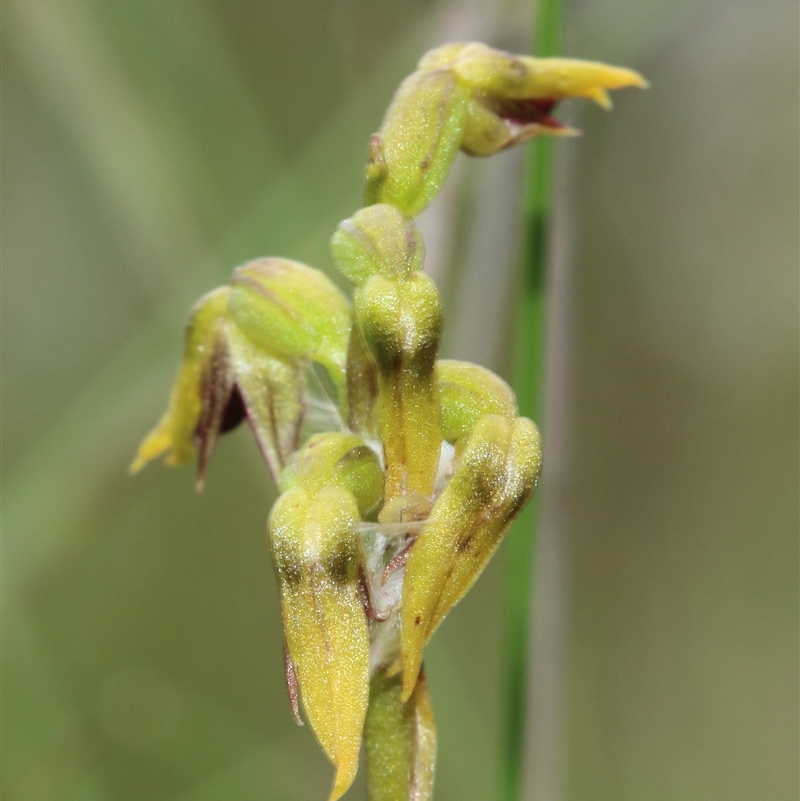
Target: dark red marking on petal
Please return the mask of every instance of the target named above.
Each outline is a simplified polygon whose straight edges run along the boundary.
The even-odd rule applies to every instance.
[[[200,390],[202,405],[201,412],[192,437],[198,450],[198,469],[197,490],[202,489],[205,473],[220,434],[222,421],[234,388],[234,382],[231,370],[227,343],[221,335],[214,344],[213,352],[201,375]]]
[[[401,551],[394,556],[385,567],[381,577],[381,586],[385,585],[392,573],[406,564],[412,547],[418,535],[415,535],[409,544]]]
[[[384,622],[390,617],[391,611],[381,615],[378,613],[372,603],[366,577],[363,568],[359,568],[358,585],[358,594],[368,620],[374,622]]]
[[[299,705],[299,687],[294,664],[287,646],[284,642],[284,664],[286,684],[293,716],[297,724],[301,726],[304,725],[300,712]]]
[[[220,433],[223,434],[236,428],[246,418],[246,408],[241,394],[238,385],[234,385],[233,389],[222,414],[220,428]]]
[[[553,128],[560,128],[565,126],[549,114],[558,103],[558,99],[525,99],[511,100],[507,99],[499,100],[490,97],[488,104],[499,116],[510,122],[521,125],[536,124]]]

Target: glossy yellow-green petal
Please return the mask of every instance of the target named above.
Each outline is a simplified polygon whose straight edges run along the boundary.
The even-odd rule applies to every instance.
[[[340,392],[344,390],[345,361],[351,322],[350,306],[343,294],[322,272],[297,262],[278,258],[262,258],[247,263],[234,272],[228,304],[235,323],[258,347],[281,357],[309,359],[324,365]]]
[[[358,329],[378,369],[378,423],[386,467],[385,499],[387,503],[404,494],[432,495],[441,444],[441,423],[438,399],[438,388],[434,379],[435,362],[442,330],[442,307],[436,287],[427,275],[418,271],[401,280],[376,274],[356,291],[354,310]]]
[[[171,394],[167,410],[156,426],[144,439],[130,468],[131,472],[136,473],[149,461],[164,455],[167,464],[173,466],[193,461],[197,451],[193,436],[200,417],[203,404],[201,381],[204,373],[209,371],[214,354],[224,336],[223,330],[227,319],[227,309],[228,287],[221,287],[207,294],[193,307],[185,330],[182,360]]]
[[[448,612],[466,593],[478,577],[497,548],[508,526],[525,504],[534,490],[541,470],[541,447],[538,428],[526,418],[518,418],[512,422],[498,415],[484,415],[477,423],[458,459],[452,479],[439,496],[424,527],[412,549],[407,561],[401,613],[401,643],[404,680],[403,698],[408,697],[413,689],[425,644]]]
[[[438,383],[442,420],[442,437],[452,443],[471,432],[478,419],[485,414],[497,414],[511,421],[518,415],[516,396],[508,384],[499,377],[487,369],[468,362],[452,360],[439,360],[436,365],[436,379]]]
[[[367,175],[366,204],[392,203],[410,216],[417,216],[430,202],[440,189],[448,173],[460,145],[468,93],[449,70],[415,72],[401,84],[386,114],[379,132],[372,139]]]
[[[377,455],[358,435],[342,432],[326,432],[311,437],[292,457],[280,478],[280,490],[285,491],[294,486],[301,486],[313,492],[318,491],[327,486],[345,487],[355,497],[362,519],[374,511],[382,499],[384,481],[383,472]]]
[[[499,415],[485,415],[479,420],[460,455],[452,478],[438,498],[424,527],[411,549],[406,566],[401,609],[401,647],[403,667],[403,699],[408,698],[412,692],[421,663],[429,626],[460,549],[467,547],[476,527],[493,509],[495,496],[503,484],[511,424]]]
[[[455,604],[463,598],[486,566],[500,544],[508,528],[533,493],[538,482],[542,463],[541,441],[538,429],[533,422],[525,418],[517,418],[512,425],[507,454],[504,482],[500,491],[496,493],[491,513],[473,529],[471,539],[456,544],[456,557],[452,563],[452,570],[445,583],[427,628],[426,639],[430,639],[435,630]]]
[[[350,218],[341,222],[331,239],[331,251],[338,270],[357,286],[363,285],[372,275],[402,276],[422,268],[425,252],[423,240],[412,219],[395,206],[381,203],[361,209]]]
[[[347,790],[355,778],[369,691],[369,636],[365,614],[358,591],[359,550],[354,527],[359,518],[356,501],[348,491],[340,487],[327,487],[315,493],[296,485],[278,499],[270,518],[270,542],[280,588],[282,615],[287,646],[294,666],[303,706],[310,724],[326,754],[337,769],[329,801],[335,801]]]

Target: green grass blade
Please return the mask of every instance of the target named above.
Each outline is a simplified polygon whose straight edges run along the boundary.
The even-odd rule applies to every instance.
[[[553,139],[542,137],[533,142],[529,151],[526,184],[526,237],[521,290],[516,308],[514,381],[521,413],[542,425],[544,356],[545,350],[545,303],[546,265],[551,205],[552,161]],[[513,525],[506,548],[507,570],[506,584],[504,728],[503,753],[501,757],[501,798],[505,801],[518,801],[522,796],[525,711],[527,696],[529,613],[533,589],[532,585],[538,503],[535,498]],[[540,0],[537,9],[534,52],[538,56],[551,56],[560,52],[562,0]]]

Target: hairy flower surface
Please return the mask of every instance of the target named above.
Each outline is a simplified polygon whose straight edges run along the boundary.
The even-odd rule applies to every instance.
[[[578,132],[561,124],[550,115],[559,100],[574,97],[589,99],[608,109],[611,105],[608,90],[632,86],[644,88],[648,83],[635,71],[595,62],[558,58],[539,59],[498,51],[480,43],[453,43],[436,49],[423,56],[416,71],[401,84],[378,132],[371,140],[367,179],[367,201],[391,203],[413,216],[418,215],[438,193],[459,149],[473,156],[487,156],[540,135],[573,135]]]
[[[475,43],[446,45],[428,53],[399,89],[370,147],[365,206],[339,225],[330,242],[335,267],[355,285],[352,304],[322,272],[285,258],[261,258],[237,268],[230,283],[204,296],[190,313],[180,367],[165,414],[140,446],[131,471],[160,456],[174,466],[197,458],[200,487],[219,436],[247,419],[280,492],[268,520],[270,549],[278,581],[285,642],[287,687],[298,723],[301,707],[335,772],[330,801],[338,799],[354,782],[364,735],[372,801],[428,801],[432,796],[436,741],[432,708],[422,666],[424,647],[443,620],[476,581],[537,485],[543,461],[537,425],[519,415],[515,394],[502,379],[478,365],[438,358],[443,326],[442,302],[434,282],[423,272],[425,246],[413,219],[438,192],[458,151],[485,156],[540,134],[574,134],[550,115],[562,98],[583,97],[609,107],[608,89],[647,85],[638,73],[598,63],[516,56]],[[328,417],[333,429],[311,435],[304,425],[310,402],[307,377],[313,363],[326,370],[337,397]]]

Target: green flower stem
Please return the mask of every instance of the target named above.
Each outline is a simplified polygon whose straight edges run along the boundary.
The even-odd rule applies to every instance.
[[[553,140],[542,136],[532,143],[528,158],[526,197],[526,245],[521,291],[516,311],[516,329],[514,382],[521,414],[542,423],[544,358],[545,348],[545,284],[551,202]],[[529,613],[533,589],[533,570],[538,505],[534,502],[528,505],[516,520],[507,538],[506,555],[507,563],[505,629],[504,746],[501,758],[501,800],[518,801],[522,796],[524,753],[524,730],[527,696]],[[538,0],[534,52],[539,58],[557,55],[560,49],[561,17],[561,0]]]
[[[406,704],[402,704],[402,675],[389,676],[386,671],[379,671],[371,680],[369,703],[364,731],[364,744],[366,757],[368,801],[431,801],[436,753],[436,737],[433,716],[424,675],[420,676],[414,692]]]
[[[368,801],[408,801],[408,767],[406,726],[400,701],[402,687],[401,674],[390,678],[382,671],[373,677],[370,688],[370,697],[364,732],[364,742],[366,758],[368,793]]]

